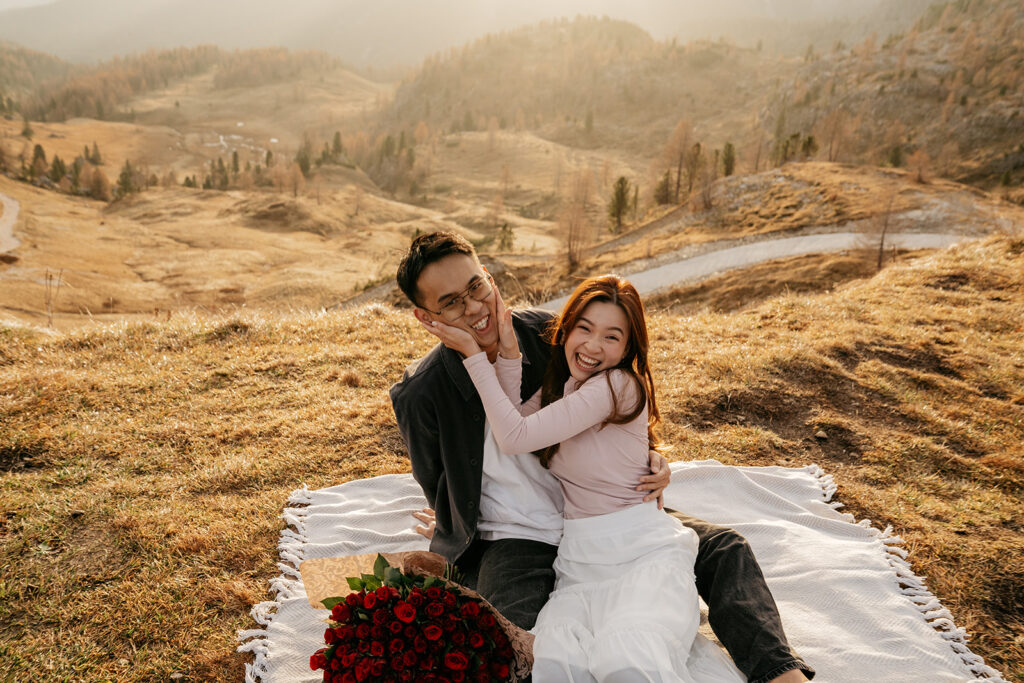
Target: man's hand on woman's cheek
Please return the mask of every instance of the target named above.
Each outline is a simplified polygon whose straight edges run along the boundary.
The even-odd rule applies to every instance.
[[[640,483],[635,490],[640,491],[650,491],[643,499],[646,502],[657,499],[659,509],[663,509],[664,505],[663,492],[670,482],[671,472],[667,461],[658,451],[650,450],[649,455],[651,474],[640,478]]]

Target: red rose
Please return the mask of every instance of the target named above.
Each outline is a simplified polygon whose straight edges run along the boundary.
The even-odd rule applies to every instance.
[[[355,631],[357,638],[361,639],[365,639],[369,636],[370,632],[370,625],[366,623],[362,623],[357,626]]]
[[[352,639],[355,634],[355,629],[351,626],[346,624],[335,628],[334,630],[338,640],[344,641]]]
[[[443,633],[443,629],[435,624],[429,624],[424,629],[424,635],[428,641],[437,641]]]
[[[416,615],[416,609],[411,603],[399,601],[395,606],[393,611],[397,619],[403,622],[408,623],[414,620]]]
[[[465,603],[461,606],[460,610],[463,615],[471,617],[475,617],[479,615],[480,611],[480,607],[478,603],[474,601],[470,601]]]
[[[451,680],[455,683],[462,683],[466,677],[464,671],[453,671],[450,676]]]
[[[413,642],[413,649],[418,653],[424,653],[427,649],[427,642],[423,636],[416,636]]]
[[[385,602],[392,597],[391,588],[387,586],[382,586],[376,590],[376,596],[379,601]]]
[[[363,601],[363,595],[360,593],[350,593],[346,598],[346,603],[350,606],[361,606]]]
[[[457,602],[457,597],[455,593],[450,591],[445,591],[442,597],[444,604],[449,607],[454,607]]]
[[[403,623],[399,621],[393,621],[388,624],[388,628],[392,634],[398,634],[402,631]]]
[[[506,635],[499,630],[493,633],[492,637],[495,643],[496,647],[500,648],[508,645],[508,639]]]
[[[378,609],[373,612],[372,617],[372,622],[376,625],[381,625],[385,624],[388,620],[390,616],[389,612],[382,609]]]
[[[481,648],[485,644],[485,640],[483,636],[478,632],[475,631],[469,634],[469,643],[472,648],[477,649]]]
[[[343,674],[342,683],[356,683],[356,678],[352,672],[347,672]]]
[[[445,655],[444,662],[446,667],[454,671],[463,671],[469,666],[469,660],[467,656],[460,651],[450,651]]]
[[[427,598],[432,600],[436,600],[440,597],[442,592],[440,588],[436,586],[432,586],[425,591]]]
[[[500,663],[492,663],[490,668],[492,673],[496,678],[501,679],[506,679],[509,675],[509,668],[506,664]]]
[[[355,674],[357,681],[364,681],[370,674],[371,660],[367,659],[362,659],[355,665]]]
[[[328,665],[331,670],[336,670],[341,669],[343,665],[341,661],[337,657],[333,657]]]
[[[371,638],[378,640],[383,640],[386,636],[387,632],[385,630],[382,626],[371,626],[370,632]]]
[[[342,602],[337,604],[332,608],[331,619],[337,622],[345,622],[351,617],[351,611],[349,607],[346,603]]]
[[[444,606],[441,602],[437,601],[432,601],[427,604],[425,608],[426,615],[433,617],[437,617],[441,616],[444,612]]]
[[[336,634],[332,628],[327,628],[324,633],[324,637],[325,643],[329,645],[334,643],[336,639]]]
[[[363,598],[363,607],[368,610],[373,608],[377,602],[377,598],[375,593],[371,592],[366,594]]]
[[[346,668],[351,668],[354,664],[356,660],[358,655],[354,652],[350,652],[345,654],[342,658],[340,663]]]
[[[421,589],[415,587],[406,599],[409,603],[415,607],[418,607],[422,605],[424,601],[424,597],[422,593]]]
[[[385,662],[382,658],[373,662],[370,667],[370,671],[374,679],[375,680],[379,680],[383,675],[385,667]]]
[[[460,630],[453,633],[451,637],[453,644],[458,645],[463,645],[466,640],[466,635],[464,631]]]
[[[415,652],[410,650],[406,650],[402,655],[403,663],[406,668],[413,667],[416,663],[418,658]]]
[[[492,628],[496,622],[494,616],[488,612],[485,612],[480,615],[479,622],[483,627],[488,628]]]
[[[415,626],[410,624],[411,625],[406,625],[403,631],[404,636],[408,639],[413,638],[417,635],[418,631]]]
[[[400,672],[406,668],[404,662],[404,660],[401,654],[395,654],[391,659],[389,663],[392,670],[396,672]]]
[[[313,670],[324,669],[326,664],[326,658],[324,654],[325,649],[322,648],[316,651],[310,658],[310,669]]]
[[[370,654],[375,657],[383,656],[384,652],[384,645],[379,641],[372,641],[370,647]]]

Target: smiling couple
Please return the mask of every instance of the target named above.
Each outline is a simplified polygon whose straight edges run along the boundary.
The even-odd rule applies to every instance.
[[[534,681],[723,681],[807,681],[814,673],[788,646],[773,598],[749,546],[737,532],[673,511],[661,511],[661,494],[669,481],[669,465],[655,449],[658,418],[642,302],[630,283],[614,276],[587,279],[577,288],[560,316],[537,309],[509,311],[471,244],[455,233],[439,232],[416,237],[398,268],[397,283],[414,305],[414,317],[442,343],[410,367],[390,391],[396,417],[410,456],[413,474],[433,509],[422,516],[432,549],[459,568],[466,582],[518,626],[535,632]],[[696,634],[699,594],[709,606],[709,623],[733,661]]]

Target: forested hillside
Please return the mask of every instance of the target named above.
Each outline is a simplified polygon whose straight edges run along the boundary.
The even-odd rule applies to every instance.
[[[754,50],[739,49],[727,43],[697,42],[684,45],[657,41],[637,26],[617,20],[578,17],[574,20],[560,20],[493,35],[427,59],[417,73],[399,86],[391,109],[381,118],[382,127],[411,131],[422,121],[433,130],[452,132],[511,128],[532,130],[545,137],[576,147],[615,147],[656,152],[681,117],[699,121],[750,119],[759,93],[772,74],[789,73],[774,60],[765,60]]]
[[[1024,6],[1017,0],[961,1],[933,5],[906,34],[889,36],[884,43],[871,39],[851,47],[839,46],[827,54],[807,53],[805,67],[773,101],[763,127],[777,136],[800,130],[815,130],[824,155],[833,160],[900,166],[912,163],[926,166],[940,174],[986,187],[1019,185],[1024,167]]]

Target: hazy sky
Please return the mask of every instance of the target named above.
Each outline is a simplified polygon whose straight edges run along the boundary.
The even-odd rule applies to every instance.
[[[659,40],[728,36],[749,48],[763,39],[767,51],[802,52],[819,38],[828,46],[840,38],[849,44],[860,39],[855,24],[883,7],[907,9],[925,5],[931,0],[665,0],[475,0],[291,0],[284,4],[276,0],[0,0],[0,39],[76,62],[91,62],[150,49],[213,44],[229,49],[274,46],[324,50],[354,65],[415,65],[428,55],[493,32],[505,30],[558,16],[605,15],[634,23]],[[843,34],[808,27],[815,22],[831,22],[843,16]],[[883,35],[892,32],[883,27],[870,29]],[[910,12],[915,19],[920,9]]]
[[[4,11],[10,9],[38,5],[47,4],[55,0],[0,0],[0,11]]]

